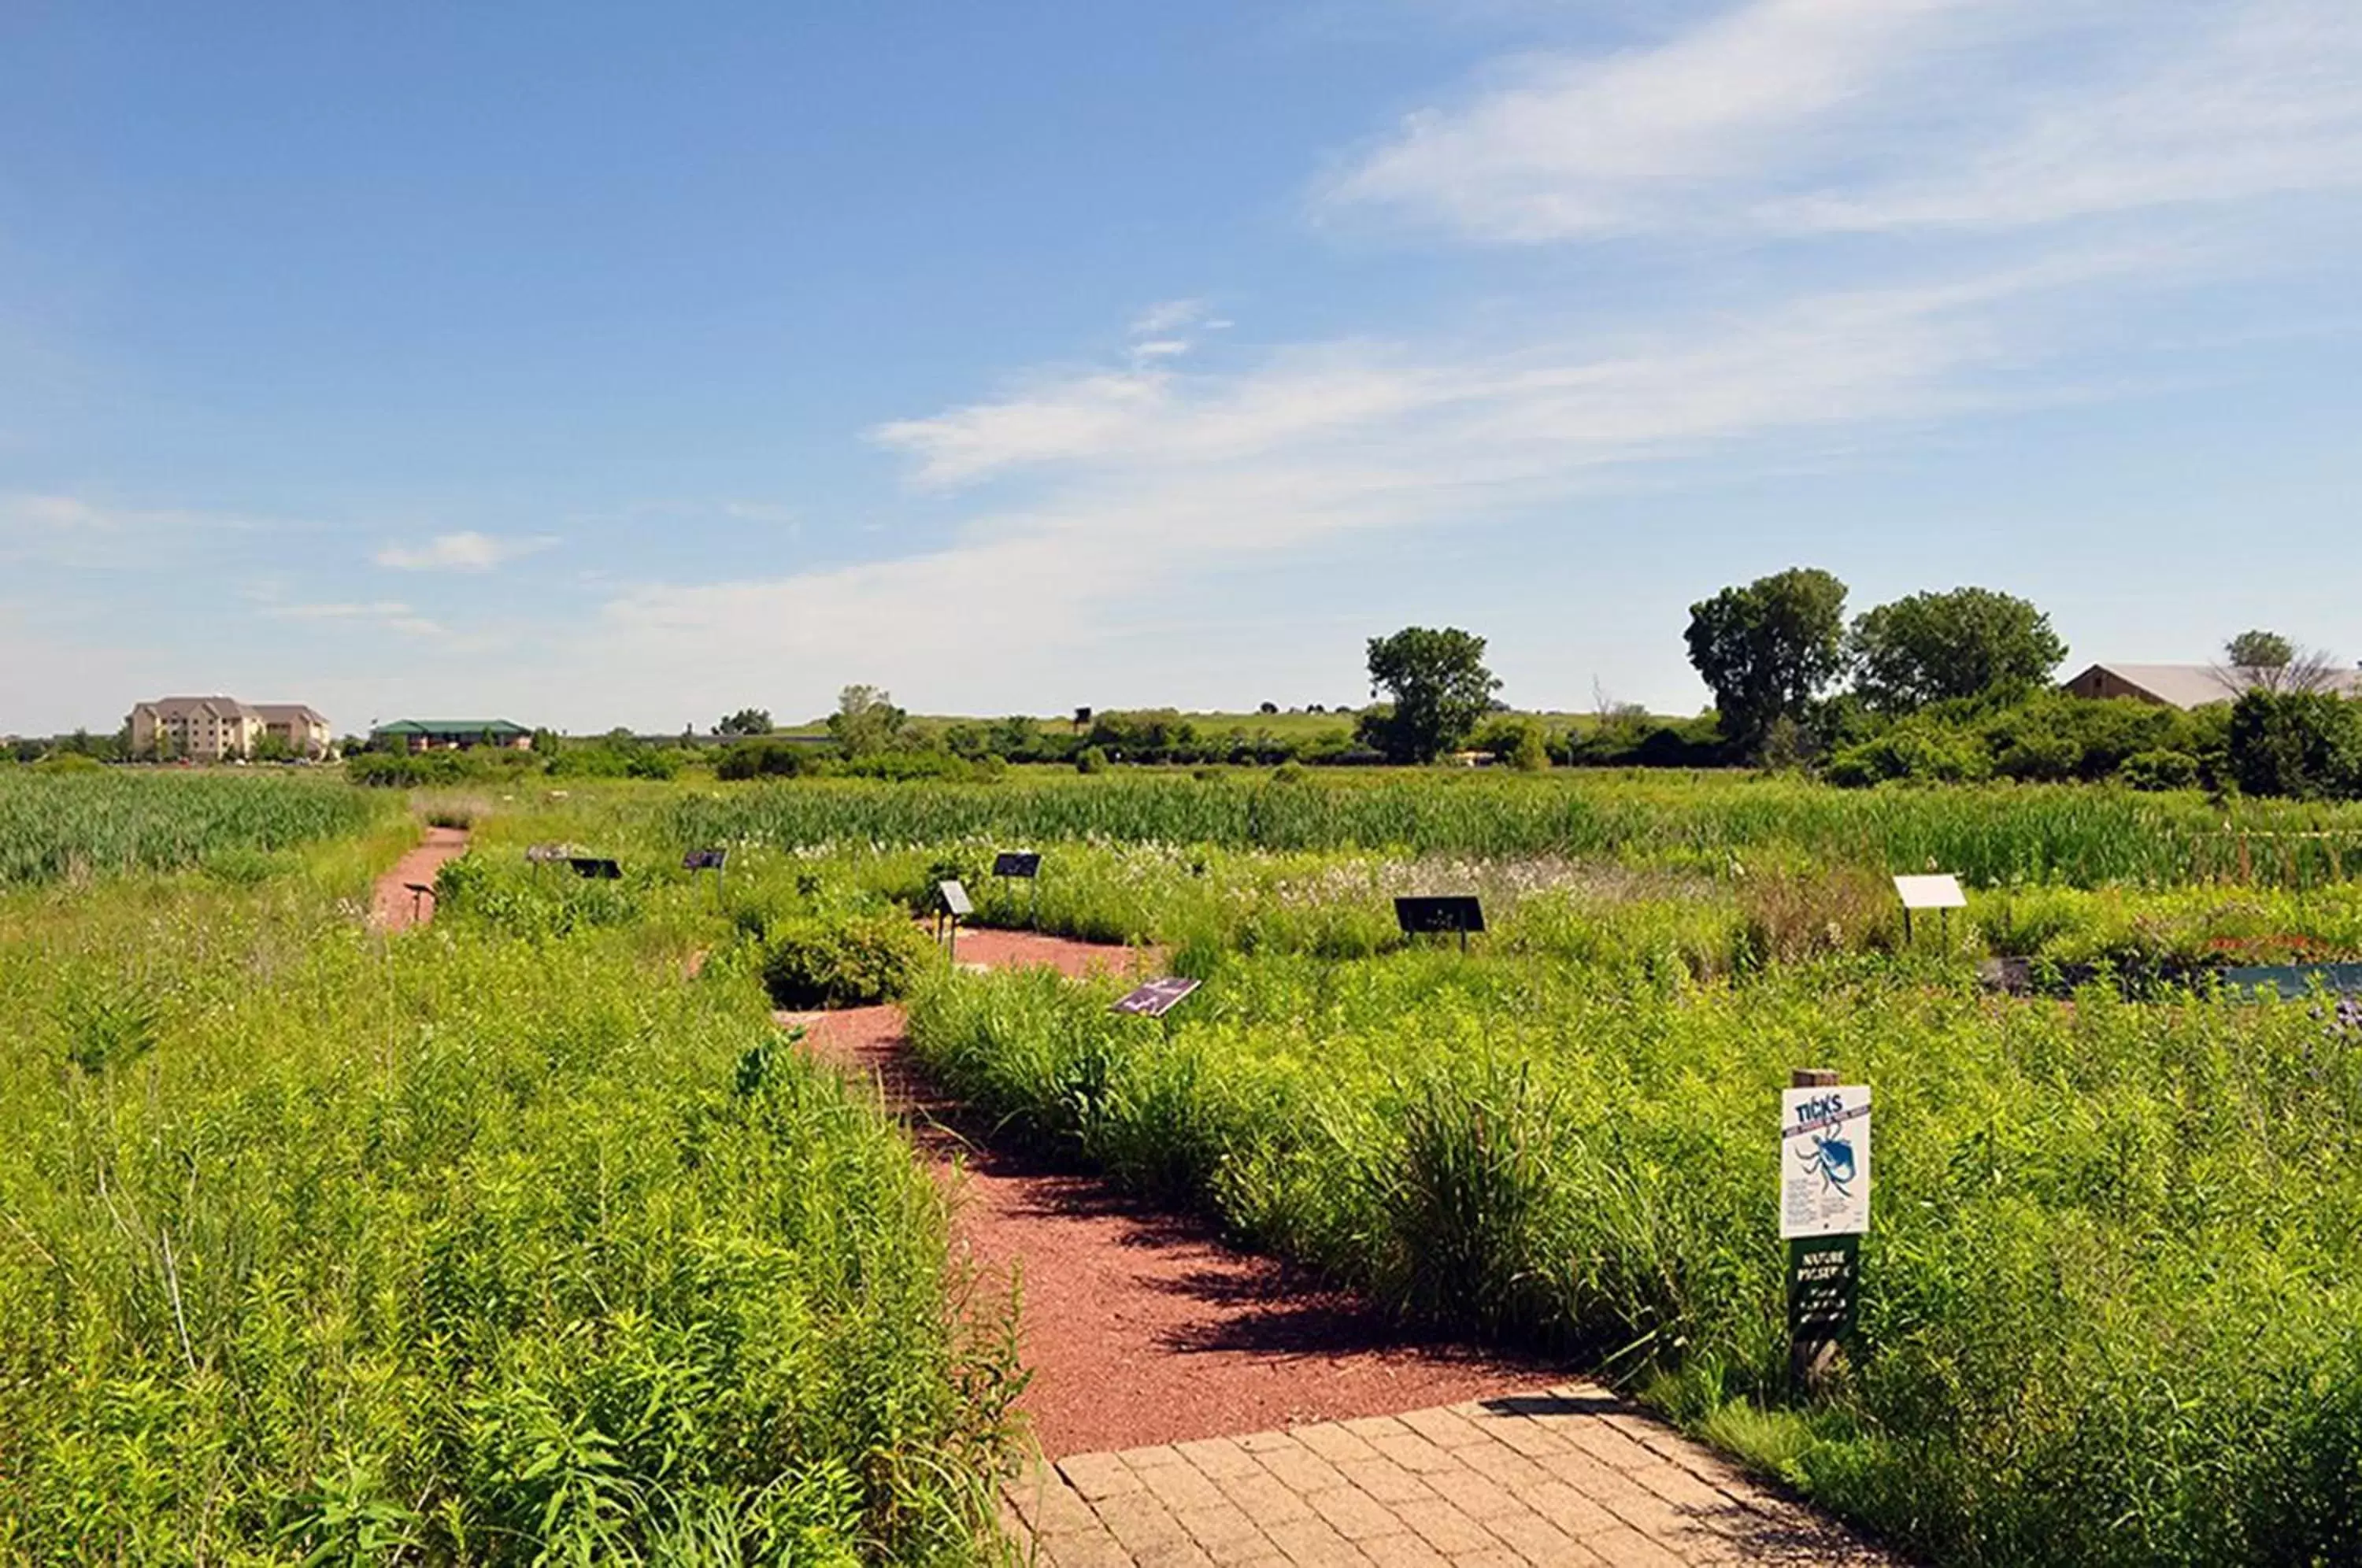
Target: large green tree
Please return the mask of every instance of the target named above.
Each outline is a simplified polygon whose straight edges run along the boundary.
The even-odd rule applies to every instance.
[[[1810,702],[1842,673],[1845,662],[1843,610],[1847,588],[1825,569],[1799,568],[1767,576],[1693,604],[1686,636],[1691,661],[1713,693],[1724,736],[1751,754],[1760,751],[1768,734],[1780,719],[1802,723]]]
[[[1945,592],[1921,592],[1874,608],[1855,620],[1847,646],[1861,696],[1873,708],[1889,712],[1908,712],[1936,701],[1995,694],[2020,695],[2046,683],[2068,652],[2046,614],[2025,600],[1984,588],[1962,587]]]
[[[895,750],[908,744],[907,716],[903,710],[894,705],[888,690],[866,685],[850,685],[841,690],[837,712],[827,717],[827,728],[839,752],[847,758],[856,758]]]
[[[1491,708],[1501,684],[1483,663],[1486,639],[1456,628],[1434,629],[1413,626],[1388,636],[1370,639],[1367,647],[1368,671],[1373,689],[1388,694],[1392,710],[1363,714],[1359,726],[1363,738],[1396,762],[1427,763],[1461,745]]]
[[[766,710],[748,706],[723,718],[714,727],[714,733],[723,735],[759,735],[767,734],[774,728],[771,714]]]

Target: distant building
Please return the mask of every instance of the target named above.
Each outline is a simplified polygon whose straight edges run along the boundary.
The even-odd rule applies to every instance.
[[[414,752],[473,748],[480,745],[518,750],[530,750],[534,732],[506,720],[445,721],[403,720],[373,728],[370,736],[371,744],[381,748],[397,748]]]
[[[304,704],[259,703],[253,707],[261,715],[267,734],[285,745],[292,755],[314,757],[324,756],[331,747],[332,738],[328,720]]]
[[[128,718],[132,755],[209,761],[251,755],[268,733],[267,722],[261,710],[227,696],[171,697],[136,704]]]
[[[2186,710],[2231,701],[2262,683],[2235,670],[2205,665],[2096,663],[2063,685],[2070,695],[2093,700],[2125,698]],[[2362,670],[2333,670],[2327,676],[2326,689],[2349,696],[2362,696]]]

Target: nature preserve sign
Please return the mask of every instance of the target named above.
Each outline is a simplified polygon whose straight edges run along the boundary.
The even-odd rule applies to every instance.
[[[1796,1075],[1806,1081],[1784,1091],[1782,1101],[1780,1232],[1788,1248],[1788,1297],[1792,1376],[1807,1389],[1818,1384],[1833,1363],[1837,1344],[1853,1331],[1860,1274],[1860,1239],[1868,1229],[1871,1178],[1871,1090],[1865,1086],[1836,1085],[1834,1073],[1817,1069]]]

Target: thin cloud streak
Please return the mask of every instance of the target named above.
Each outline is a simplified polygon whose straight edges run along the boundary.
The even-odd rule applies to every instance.
[[[2250,0],[2236,6],[2058,0],[1749,0],[1655,48],[1533,61],[1455,107],[1422,110],[1314,193],[1321,213],[1385,212],[1485,242],[1538,243],[1682,232],[1808,235],[1849,231],[2008,230],[2151,209],[2362,186],[2362,15],[2344,0]]]
[[[968,405],[888,427],[922,481],[940,486],[1031,473],[1048,486],[1041,499],[974,518],[949,547],[921,555],[753,583],[644,586],[608,603],[595,645],[581,649],[619,693],[718,689],[715,671],[805,668],[860,650],[866,679],[919,681],[990,648],[1006,681],[1053,680],[1151,593],[1238,563],[1377,530],[1440,527],[1577,495],[1631,470],[1833,430],[1854,436],[2055,395],[2022,371],[2047,335],[2031,327],[2069,311],[2090,285],[2123,286],[2125,260],[2098,255],[2021,267],[1937,284],[1804,296],[1742,316],[1703,317],[1616,343],[1576,333],[1546,344],[1483,351],[1359,342],[1303,346],[1231,377],[1078,372],[1034,384],[1010,402]]]
[[[404,570],[489,571],[512,560],[549,549],[557,542],[553,536],[502,537],[472,531],[439,535],[420,547],[388,545],[371,558],[380,566]]]

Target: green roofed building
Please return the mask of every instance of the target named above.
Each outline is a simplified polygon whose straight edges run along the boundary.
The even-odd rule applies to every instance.
[[[372,745],[383,749],[405,749],[412,752],[490,746],[519,750],[531,749],[533,731],[505,720],[425,721],[405,719],[372,728],[370,738]]]

